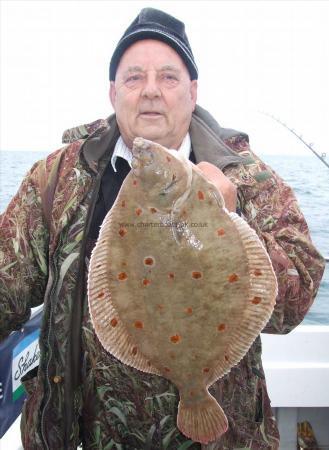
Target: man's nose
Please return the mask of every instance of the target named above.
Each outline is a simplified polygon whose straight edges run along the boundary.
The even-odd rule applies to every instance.
[[[148,76],[146,77],[142,92],[142,96],[152,99],[153,98],[161,96],[161,92],[159,84],[157,78],[155,74],[148,74]]]

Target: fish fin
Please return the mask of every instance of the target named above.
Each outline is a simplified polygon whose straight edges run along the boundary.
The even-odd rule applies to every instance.
[[[111,217],[103,223],[101,229],[99,239],[92,253],[90,261],[88,277],[88,300],[91,319],[98,338],[105,350],[109,352],[123,363],[145,372],[154,374],[161,375],[160,371],[152,365],[150,361],[142,354],[134,342],[120,318],[112,301],[109,285],[110,279],[108,268],[108,254],[109,250],[108,246],[112,239],[109,239],[110,233]]]
[[[177,425],[180,431],[186,436],[195,441],[205,444],[209,442],[214,441],[227,431],[228,425],[227,419],[222,409],[213,396],[207,391],[203,400],[197,403],[193,402],[193,404],[187,402],[185,403],[182,396],[178,406]]]
[[[215,367],[213,372],[206,381],[208,386],[221,377],[230,371],[231,367],[239,363],[250,348],[250,342],[254,342],[257,337],[265,326],[270,318],[273,311],[278,291],[276,276],[269,257],[267,251],[254,230],[248,225],[246,221],[236,214],[237,213],[229,213],[231,219],[235,224],[240,235],[246,254],[250,280],[249,296],[247,300],[243,319],[239,327],[236,328],[231,336],[231,342],[223,357]]]

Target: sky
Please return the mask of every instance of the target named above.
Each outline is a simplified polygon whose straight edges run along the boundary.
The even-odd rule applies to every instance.
[[[30,1],[0,0],[0,150],[50,151],[60,148],[62,132],[68,128],[108,116],[112,111],[108,96],[108,65],[116,44],[125,30],[143,7],[152,6],[174,15],[185,23],[187,33],[199,70],[198,103],[209,111],[222,126],[248,132],[252,149],[259,154],[273,154],[280,153],[308,156],[311,152],[290,133],[262,112],[266,112],[279,118],[304,136],[307,142],[313,142],[315,151],[328,153],[327,134],[329,119],[329,1],[323,1],[147,1],[83,1]]]

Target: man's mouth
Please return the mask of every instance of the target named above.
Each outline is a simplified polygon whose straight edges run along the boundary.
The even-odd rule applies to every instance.
[[[163,115],[159,112],[155,111],[144,111],[140,113],[140,116],[150,118],[157,118],[162,116]]]

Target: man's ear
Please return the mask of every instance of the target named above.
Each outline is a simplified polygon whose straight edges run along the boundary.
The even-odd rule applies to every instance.
[[[193,108],[192,111],[194,111],[196,104],[197,100],[197,96],[198,84],[197,80],[192,80],[191,83],[190,87],[191,99],[192,104]]]
[[[110,82],[109,96],[112,106],[115,112],[116,95],[116,93],[115,82],[113,81]]]

